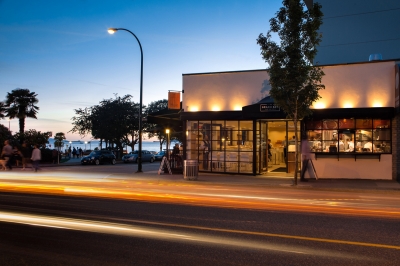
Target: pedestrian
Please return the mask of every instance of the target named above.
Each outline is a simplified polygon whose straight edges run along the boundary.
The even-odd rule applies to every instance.
[[[300,177],[300,181],[303,182],[307,182],[308,180],[304,178],[308,165],[310,158],[311,160],[309,143],[306,136],[307,135],[303,135],[301,146],[302,165],[302,168]]]
[[[78,151],[79,151],[79,156],[80,158],[83,157],[83,151],[80,147]]]
[[[12,170],[13,156],[13,150],[7,139],[4,143],[4,146],[2,150],[1,157],[2,158],[6,161],[5,167],[6,171],[8,166],[8,170]]]
[[[72,153],[73,154],[73,158],[75,158],[76,155],[77,157],[77,151],[74,146]]]
[[[39,168],[39,163],[41,159],[41,153],[40,148],[39,150],[37,143],[36,145],[35,143],[34,148],[32,152],[32,156],[31,158],[34,170],[35,170],[36,173]]]
[[[25,141],[22,145],[21,149],[22,157],[22,171],[23,169],[24,171],[27,166],[28,161],[29,163],[30,157],[30,150],[27,145]]]
[[[13,152],[13,162],[15,162],[15,166],[19,167],[19,163],[20,161],[22,165],[22,154],[20,150],[19,151],[18,146],[14,145]]]

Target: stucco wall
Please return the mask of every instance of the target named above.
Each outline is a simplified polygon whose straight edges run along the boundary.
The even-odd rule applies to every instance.
[[[312,155],[314,164],[318,177],[322,179],[324,178],[333,179],[341,178],[346,179],[355,179],[392,180],[392,154],[382,154],[380,161],[377,159],[364,159],[360,158],[355,161],[354,158],[340,158],[339,162],[336,158],[318,158],[316,161],[313,153]]]
[[[313,104],[313,108],[352,108],[375,107],[394,107],[395,91],[395,62],[392,61],[388,62],[376,62],[347,65],[325,66],[323,69],[325,73],[322,82],[325,86],[325,90],[320,90],[321,99]],[[215,111],[240,110],[244,106],[254,104],[264,97],[268,95],[269,85],[267,81],[269,76],[266,70],[256,70],[252,71],[217,73],[183,75],[183,92],[182,106],[185,111]]]
[[[325,86],[325,90],[320,90],[320,96],[323,97],[312,106],[315,108],[342,108],[385,107],[394,107],[395,91],[395,62],[392,61],[388,62],[379,62],[360,64],[346,65],[328,66],[323,68],[325,75],[321,81]]]
[[[254,71],[219,73],[201,74],[189,75],[183,75],[183,91],[182,108],[186,111],[216,111],[237,110],[241,110],[243,106],[249,105],[255,103],[263,98],[261,91],[263,87],[263,81],[270,79],[266,70],[256,70]]]

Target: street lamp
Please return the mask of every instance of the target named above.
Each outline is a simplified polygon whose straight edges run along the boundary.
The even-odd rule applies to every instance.
[[[143,53],[141,44],[139,40],[135,34],[129,30],[122,28],[109,28],[108,33],[113,34],[117,31],[120,30],[126,31],[130,33],[134,36],[138,43],[140,48],[141,54],[141,64],[140,85],[140,97],[139,116],[139,141],[138,162],[138,168],[137,172],[142,172],[142,106],[143,78]]]
[[[87,141],[85,141],[85,150],[86,152],[86,147]]]
[[[168,129],[166,129],[167,138],[166,147],[167,145],[166,150],[167,154],[167,158],[169,161],[169,136],[170,130]]]

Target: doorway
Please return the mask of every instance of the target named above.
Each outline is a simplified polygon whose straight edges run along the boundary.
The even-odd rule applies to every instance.
[[[273,121],[260,121],[260,144],[261,142],[259,153],[259,173],[267,175],[281,175],[285,176],[290,173],[294,173],[294,167],[295,163],[294,158],[294,150],[295,146],[294,139],[294,125],[292,121],[283,120]],[[300,144],[299,133],[300,135],[300,123],[298,123],[298,138]]]

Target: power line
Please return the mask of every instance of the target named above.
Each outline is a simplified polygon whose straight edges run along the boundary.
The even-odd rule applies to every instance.
[[[346,15],[334,16],[330,17],[326,17],[322,18],[325,20],[328,19],[344,17],[354,16],[361,15],[377,13],[386,12],[391,11],[400,10],[400,6],[399,8],[390,9],[374,11],[368,12],[358,13]]]

